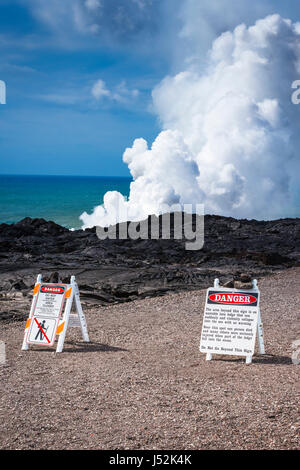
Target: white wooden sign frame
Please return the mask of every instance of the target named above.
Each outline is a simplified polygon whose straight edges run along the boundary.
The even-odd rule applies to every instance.
[[[256,338],[258,343],[259,353],[263,355],[265,354],[264,338],[263,329],[263,325],[260,310],[259,299],[258,297],[257,306],[257,321],[256,334],[257,334]],[[214,289],[220,289],[225,292],[231,292],[243,294],[246,292],[252,293],[251,292],[259,294],[259,291],[256,279],[252,281],[252,289],[248,289],[244,291],[240,289],[234,289],[222,287],[219,283],[219,279],[215,279],[214,284]],[[212,353],[206,353],[206,360],[208,361],[212,360],[214,354],[218,354],[227,355],[223,352],[218,353],[217,351]],[[246,356],[246,364],[250,364],[252,361],[252,354]],[[214,292],[210,288],[208,291]],[[239,353],[233,355],[239,356]],[[201,339],[200,344],[199,350],[201,346]],[[204,322],[204,316],[203,318],[203,324]],[[202,328],[203,330],[203,325]]]
[[[52,346],[54,343],[56,336],[59,336],[56,349],[56,353],[61,353],[63,350],[66,333],[68,328],[73,300],[75,300],[76,315],[71,315],[71,317],[77,317],[78,320],[76,325],[69,325],[72,326],[79,326],[81,329],[83,340],[85,342],[90,342],[88,332],[86,320],[81,305],[78,285],[75,280],[75,276],[71,276],[70,284],[57,284],[57,286],[64,286],[67,292],[63,315],[58,317],[58,322],[53,341],[49,344],[42,343],[41,345]],[[38,274],[33,293],[33,298],[29,316],[26,323],[23,342],[22,346],[22,350],[28,350],[30,344],[37,344],[29,341],[29,333],[34,318],[35,309],[40,289],[44,285],[49,285],[49,283],[43,283],[41,274]]]

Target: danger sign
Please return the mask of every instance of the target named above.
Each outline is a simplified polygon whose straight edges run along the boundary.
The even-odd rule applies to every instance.
[[[258,328],[260,343],[260,351],[264,354],[262,334],[262,327],[259,308],[259,290],[255,287],[250,291],[245,292],[236,289],[220,288],[218,281],[216,279],[214,288],[209,288],[207,292],[200,345],[200,351],[207,354],[207,359],[211,359],[212,354],[234,355],[247,357],[247,362],[251,362],[254,353],[256,334]]]
[[[42,285],[40,289],[41,292],[46,293],[63,294],[65,290],[65,286],[60,286],[46,285]]]
[[[34,304],[31,322],[26,339],[27,343],[32,344],[45,344],[50,346],[54,344],[57,329],[59,321],[63,308],[67,286],[65,285],[40,284],[38,293]]]
[[[75,276],[71,276],[70,284],[63,284],[43,283],[41,274],[38,274],[33,293],[33,298],[29,316],[26,323],[22,348],[24,351],[28,350],[30,344],[52,346],[58,336],[56,352],[61,353],[63,349],[66,333],[68,326],[78,327],[81,329],[83,340],[89,342],[89,338],[85,316],[83,312],[80,300],[79,288],[75,280]],[[73,300],[75,304],[76,313],[71,315]]]
[[[212,303],[217,304],[219,303],[224,304],[247,305],[257,305],[258,294],[255,295],[241,294],[221,292],[217,292],[219,293],[210,294],[208,298],[208,303]]]

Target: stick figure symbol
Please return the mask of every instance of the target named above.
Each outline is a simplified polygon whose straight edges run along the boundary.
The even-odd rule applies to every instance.
[[[48,326],[46,327],[45,328],[46,320],[44,320],[39,324],[41,325],[39,326],[43,329],[41,330],[39,327],[39,329],[35,337],[35,340],[39,339],[41,342],[44,338],[44,335],[42,331],[47,332]]]

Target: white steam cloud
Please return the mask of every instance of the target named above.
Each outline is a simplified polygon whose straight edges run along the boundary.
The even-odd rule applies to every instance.
[[[163,129],[149,149],[145,139],[136,139],[132,147],[124,151],[123,160],[127,163],[134,180],[131,184],[129,199],[114,191],[106,193],[103,205],[95,208],[92,214],[82,213],[81,218],[84,228],[96,225],[106,226],[116,222],[116,217],[121,223],[127,216],[131,220],[143,219],[149,214],[159,214],[162,204],[205,204],[205,212],[230,216],[263,219],[285,216],[292,204],[299,177],[299,137],[300,109],[291,102],[291,83],[300,76],[300,25],[277,15],[272,15],[258,21],[248,29],[244,24],[237,26],[233,32],[226,32],[215,40],[209,52],[205,69],[201,60],[194,59],[187,69],[175,76],[166,77],[153,92],[153,101]]]

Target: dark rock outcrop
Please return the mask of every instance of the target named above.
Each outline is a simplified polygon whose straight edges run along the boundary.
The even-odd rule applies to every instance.
[[[27,218],[13,225],[0,224],[0,296],[12,290],[20,290],[26,295],[30,290],[38,273],[42,273],[45,279],[68,281],[71,274],[76,275],[81,291],[82,299],[88,302],[103,304],[111,302],[124,302],[140,297],[160,295],[166,292],[207,287],[212,284],[215,277],[219,278],[222,285],[234,286],[234,282],[248,283],[253,278],[300,264],[300,219],[282,219],[273,221],[239,220],[228,217],[206,215],[204,225],[204,247],[197,251],[187,251],[185,247],[186,239],[174,239],[174,216],[171,217],[171,240],[161,239],[161,229],[157,240],[145,239],[131,240],[133,239],[99,240],[95,229],[71,231],[50,221]],[[195,230],[196,216],[193,216],[193,226]],[[120,228],[118,224],[115,231],[118,235]]]

